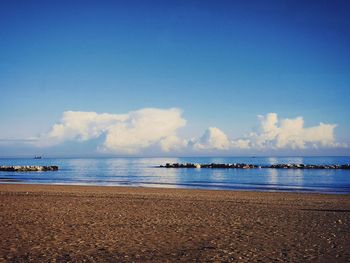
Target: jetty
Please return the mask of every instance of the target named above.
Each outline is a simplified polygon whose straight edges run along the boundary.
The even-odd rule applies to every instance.
[[[167,163],[164,165],[160,165],[159,168],[198,168],[196,169],[203,168],[209,168],[213,169],[213,168],[236,169],[251,169],[255,168],[282,169],[350,169],[350,164],[341,164],[343,165],[335,164],[330,165],[316,164],[281,164],[261,165],[241,163],[224,164],[216,163],[207,164],[189,163],[184,164],[180,163],[175,163],[171,164]]]
[[[0,166],[0,171],[4,171],[19,172],[32,172],[49,171],[56,171],[59,169],[58,166]]]

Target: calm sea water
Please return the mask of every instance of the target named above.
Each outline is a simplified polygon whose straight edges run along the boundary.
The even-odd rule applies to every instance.
[[[239,157],[225,158],[206,158],[76,158],[56,159],[52,158],[35,160],[22,158],[0,159],[0,165],[59,165],[59,171],[49,172],[0,172],[0,183],[57,184],[82,185],[123,186],[148,187],[212,189],[241,190],[276,191],[290,191],[336,193],[350,193],[350,170],[299,170],[277,169],[173,169],[157,168],[158,165],[168,163],[188,163],[248,163],[260,165],[283,163],[326,164],[350,164],[350,157],[292,157],[276,158],[272,157],[258,158]]]

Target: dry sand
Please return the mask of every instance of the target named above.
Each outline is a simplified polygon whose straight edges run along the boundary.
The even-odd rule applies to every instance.
[[[350,195],[335,195],[222,191],[182,190],[138,188],[107,187],[21,185],[0,185],[0,262],[94,262],[172,262],[176,261],[215,262],[350,262]]]

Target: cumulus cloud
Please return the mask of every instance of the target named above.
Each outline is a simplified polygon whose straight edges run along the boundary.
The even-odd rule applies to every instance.
[[[38,141],[38,146],[47,146],[56,145],[62,143],[66,141],[73,140],[84,141],[97,138],[107,131],[112,127],[118,123],[126,121],[128,118],[128,114],[105,114],[107,113],[100,114],[93,112],[72,111],[64,112],[60,123],[54,125],[49,132],[41,136]]]
[[[231,142],[231,146],[234,148],[244,149],[248,149],[251,148],[251,143],[249,139],[239,139],[235,140]]]
[[[347,145],[335,142],[334,135],[335,124],[328,124],[320,123],[319,125],[311,127],[304,127],[304,121],[302,117],[298,117],[291,119],[279,119],[277,113],[269,113],[264,116],[259,114],[258,118],[259,128],[240,139],[230,140],[224,132],[215,127],[211,127],[206,130],[202,136],[197,139],[192,139],[189,144],[191,148],[197,151],[204,150],[215,150],[250,149],[254,150],[273,149],[299,149],[325,147],[343,147]]]
[[[122,114],[115,114],[75,111],[64,112],[61,121],[53,126],[49,132],[33,140],[33,144],[44,147],[60,144],[67,141],[86,141],[99,138],[102,142],[97,149],[102,152],[110,152],[134,154],[144,149],[160,149],[165,152],[174,151],[184,152],[189,151],[221,151],[247,149],[253,150],[266,149],[299,149],[325,147],[343,147],[347,145],[335,142],[334,135],[335,124],[328,124],[322,123],[312,127],[304,127],[304,121],[302,117],[280,119],[276,113],[270,113],[258,116],[258,129],[236,140],[231,140],[223,131],[216,127],[208,127],[202,136],[189,140],[181,138],[177,135],[178,130],[186,124],[186,120],[182,116],[181,110],[174,108],[166,109],[146,108]]]
[[[182,149],[188,145],[188,141],[184,139],[182,139],[175,135],[170,135],[161,140],[159,143],[160,146],[163,151],[168,152],[172,150],[176,150],[178,151]]]
[[[226,134],[219,129],[215,127],[209,127],[199,139],[193,143],[193,147],[195,150],[210,149],[225,150],[229,149],[231,144]]]
[[[180,110],[175,108],[167,109],[146,108],[140,110],[134,111],[124,114],[109,114],[105,113],[101,114],[94,112],[70,111],[64,112],[61,122],[54,125],[49,132],[39,137],[37,144],[39,146],[50,146],[73,140],[84,141],[98,138],[103,135],[106,139],[100,149],[102,151],[108,152],[135,153],[154,144],[158,144],[165,150],[169,150],[176,146],[180,143],[176,133],[178,129],[185,125],[186,121],[182,118]]]
[[[339,146],[339,144],[335,142],[334,135],[335,124],[328,124],[320,123],[319,125],[305,128],[304,125],[304,121],[302,117],[297,117],[293,119],[288,119],[288,118],[279,120],[276,113],[268,113],[266,116],[258,115],[259,127],[257,131],[251,133],[244,139],[233,141],[233,146],[240,148],[258,148],[262,149],[267,148],[273,148],[278,149],[282,148],[303,149],[309,147],[330,147]]]
[[[141,149],[146,148],[158,142],[163,149],[163,150],[168,151],[177,145],[178,141],[176,131],[181,127],[185,125],[186,121],[181,116],[181,112],[177,109],[164,110],[156,109],[142,109],[144,110],[135,111],[128,114],[128,118],[125,121],[119,122],[109,128],[105,139],[104,147],[107,151],[114,150],[130,153],[138,152]]]

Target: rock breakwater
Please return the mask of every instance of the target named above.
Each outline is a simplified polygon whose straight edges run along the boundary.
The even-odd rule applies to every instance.
[[[164,165],[160,165],[159,168],[214,168],[237,169],[246,169],[259,168],[282,169],[350,169],[350,164],[346,164],[340,165],[336,164],[330,165],[304,164],[282,164],[262,165],[248,164],[242,163],[222,164],[218,164],[214,163],[208,164],[186,163],[187,164],[175,163],[171,164],[167,163]]]
[[[58,166],[0,166],[0,171],[5,171],[22,172],[29,172],[34,171],[32,172],[41,171],[56,171],[58,170]]]

